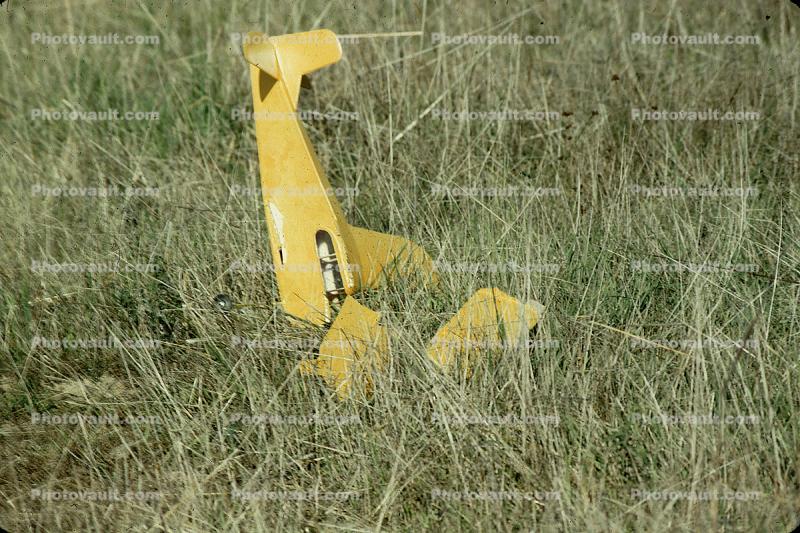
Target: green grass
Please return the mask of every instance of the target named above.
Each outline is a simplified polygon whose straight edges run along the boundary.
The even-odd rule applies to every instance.
[[[12,531],[118,530],[165,531],[495,531],[788,531],[797,522],[800,505],[800,316],[800,211],[798,141],[799,10],[787,2],[685,2],[446,3],[218,2],[184,3],[18,2],[0,7],[0,116],[3,137],[0,152],[0,525]],[[300,109],[357,112],[359,121],[308,121],[309,134],[333,187],[357,187],[358,195],[340,199],[351,224],[412,238],[439,261],[533,265],[529,273],[444,273],[438,290],[401,281],[360,299],[382,313],[392,333],[391,367],[377,377],[373,399],[340,403],[323,384],[298,374],[296,365],[314,351],[233,347],[231,337],[312,343],[324,331],[295,329],[275,307],[278,289],[271,273],[230,272],[232,261],[270,262],[261,197],[230,194],[231,187],[259,187],[253,122],[231,119],[231,110],[251,107],[249,72],[230,33],[256,30],[276,35],[325,26],[340,34],[425,30],[424,36],[345,43],[343,61],[313,75],[313,90],[301,93]],[[424,351],[434,332],[476,290],[489,285],[548,308],[534,339],[558,341],[537,349],[486,353],[468,381],[443,374],[430,365]],[[634,33],[759,35],[759,46],[643,46],[630,43]],[[760,111],[760,120],[743,122],[631,121],[631,109]],[[559,35],[559,45],[432,46],[431,33]],[[440,97],[437,108],[450,111],[556,110],[562,118],[548,121],[447,121],[419,115]],[[159,45],[45,46],[30,42],[32,33],[158,35]],[[158,121],[31,121],[31,109],[159,111]],[[31,194],[33,185],[157,187],[153,197],[57,198]],[[116,261],[157,266],[154,273],[36,273],[31,261],[91,263]],[[436,185],[489,187],[520,186],[558,188],[560,195],[470,198],[433,195]],[[757,187],[753,197],[650,198],[631,192],[631,187]],[[34,348],[33,339],[94,339],[158,339],[160,349]],[[155,501],[44,501],[30,491],[109,491],[157,491]],[[358,423],[281,426],[230,421],[235,413],[357,417]],[[159,424],[32,424],[34,413],[158,417]],[[643,501],[631,491],[737,491],[759,493],[755,500]],[[755,264],[756,272],[642,272],[632,262]],[[508,415],[559,417],[559,424],[459,425],[434,423],[433,417]],[[434,491],[558,492],[559,499],[449,501],[432,495]],[[759,424],[642,424],[638,415],[758,416]],[[347,500],[237,500],[234,491],[354,492]],[[223,292],[244,306],[226,314],[214,310],[213,297]],[[664,349],[664,341],[710,341],[699,347]],[[748,349],[713,346],[712,342],[756,340]],[[534,268],[556,263],[556,272]]]

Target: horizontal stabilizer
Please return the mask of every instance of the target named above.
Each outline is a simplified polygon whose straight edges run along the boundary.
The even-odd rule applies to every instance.
[[[242,49],[247,62],[266,72],[270,77],[284,82],[294,105],[297,103],[302,76],[339,61],[342,56],[341,44],[335,34],[329,30],[316,30],[312,31],[274,37],[269,37],[262,33],[249,32]]]

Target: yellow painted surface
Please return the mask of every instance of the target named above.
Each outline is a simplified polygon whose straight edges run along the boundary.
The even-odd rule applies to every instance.
[[[250,65],[255,125],[263,197],[273,259],[283,311],[299,319],[319,325],[332,321],[330,300],[353,294],[363,288],[378,286],[385,274],[405,276],[415,269],[423,270],[427,279],[436,280],[431,259],[421,247],[404,238],[350,226],[347,222],[297,114],[297,105],[302,75],[336,62],[341,58],[341,47],[335,35],[326,29],[274,37],[251,32],[243,47],[245,58]],[[319,239],[330,239],[333,249],[321,259]],[[388,272],[387,265],[395,267]],[[329,271],[323,276],[323,268]]]
[[[347,297],[335,320],[320,345],[318,359],[301,363],[300,372],[307,375],[316,375],[322,377],[330,387],[334,389],[341,399],[346,399],[356,391],[371,394],[373,373],[382,370],[389,358],[389,342],[386,329],[379,324],[380,314],[361,305],[353,297]]]
[[[432,360],[444,369],[448,369],[458,362],[469,375],[470,371],[470,356],[479,354],[485,350],[519,346],[526,342],[528,333],[539,321],[543,308],[538,302],[524,303],[496,288],[485,288],[477,291],[460,309],[452,318],[439,329],[432,340],[427,353]]]

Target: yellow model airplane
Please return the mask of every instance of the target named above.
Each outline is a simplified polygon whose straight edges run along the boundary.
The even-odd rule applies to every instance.
[[[370,373],[384,366],[389,353],[388,334],[379,323],[379,314],[346,297],[366,288],[377,287],[383,279],[419,271],[426,280],[437,281],[431,259],[421,247],[402,237],[379,233],[348,224],[326,178],[297,113],[302,76],[339,61],[343,53],[336,35],[327,29],[308,32],[274,37],[250,32],[243,46],[245,59],[250,64],[255,124],[263,198],[273,258],[283,311],[296,318],[317,325],[330,323],[333,319],[332,301],[347,298],[319,348],[319,357],[300,366],[301,372],[320,375],[343,397],[348,396],[355,382],[370,388]],[[466,362],[474,340],[498,342],[514,337],[515,342],[539,321],[541,306],[522,303],[497,289],[482,289],[446,324],[438,331],[428,352],[430,359],[441,367],[451,368],[458,355]]]

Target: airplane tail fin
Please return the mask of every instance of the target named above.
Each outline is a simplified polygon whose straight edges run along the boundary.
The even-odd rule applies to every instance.
[[[316,30],[307,32],[271,37],[259,32],[249,32],[242,49],[246,61],[267,73],[270,77],[284,82],[295,108],[297,104],[302,76],[339,61],[342,56],[341,44],[335,34],[329,30]]]

